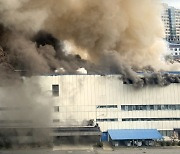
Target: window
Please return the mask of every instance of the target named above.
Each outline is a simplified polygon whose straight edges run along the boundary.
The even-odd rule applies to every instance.
[[[176,110],[180,110],[180,105],[176,105]]]
[[[130,105],[129,104],[128,111],[132,111],[132,105]]]
[[[125,105],[122,105],[121,108],[121,110],[125,110]]]
[[[150,110],[154,110],[154,105],[150,105]]]
[[[110,118],[106,119],[96,119],[97,122],[111,122],[118,121],[118,118]]]
[[[108,119],[106,120],[110,122],[117,121],[118,121],[118,118],[113,118],[115,119],[110,118],[112,119]]]
[[[136,110],[136,105],[132,105],[132,110]]]
[[[54,106],[54,112],[59,112],[59,106]]]
[[[142,105],[142,110],[147,110],[147,105]]]
[[[100,105],[95,108],[117,108],[117,105]]]
[[[176,105],[172,105],[172,110],[176,110]]]
[[[154,110],[158,110],[158,105],[154,105]]]
[[[121,110],[126,111],[135,111],[142,110],[140,111],[155,110],[180,110],[180,104],[175,104],[177,105],[173,104],[169,105],[161,104],[163,105],[121,105]]]
[[[117,108],[117,105],[109,105],[106,107],[111,108]]]
[[[161,105],[161,110],[167,110],[168,106],[167,108],[167,105]]]
[[[180,121],[180,118],[123,118],[122,121]]]
[[[157,105],[157,110],[161,110],[161,105]]]
[[[53,96],[59,96],[59,85],[57,83],[56,85],[52,85],[52,92]]]
[[[128,111],[128,106],[125,106],[125,111]]]

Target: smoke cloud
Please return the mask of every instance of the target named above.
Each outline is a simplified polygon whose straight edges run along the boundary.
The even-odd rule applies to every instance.
[[[68,73],[76,73],[78,68],[83,67],[87,70],[89,74],[95,73],[104,74],[113,73],[122,74],[125,78],[129,78],[135,82],[139,83],[139,79],[133,69],[141,70],[150,66],[157,71],[163,69],[168,70],[177,68],[175,64],[174,67],[167,64],[162,57],[166,50],[166,44],[163,40],[164,34],[163,24],[161,18],[161,13],[162,9],[159,1],[155,0],[136,0],[138,1],[130,0],[122,1],[124,0],[99,0],[95,1],[85,0],[63,0],[59,1],[55,0],[13,0],[13,2],[1,0],[1,12],[0,23],[4,26],[4,31],[1,43],[4,49],[8,49],[10,58],[11,65],[16,69],[25,70],[31,73],[43,73],[52,72],[57,69],[63,68]],[[72,54],[65,51],[63,41],[65,40],[71,42],[76,46],[78,50],[74,50]],[[59,71],[60,74],[65,72]],[[85,59],[80,58],[85,56]],[[7,36],[7,30],[9,33]]]
[[[0,89],[1,93],[0,98],[1,103],[0,106],[2,110],[6,108],[7,112],[0,112],[1,116],[0,120],[11,121],[17,121],[15,120],[23,121],[27,121],[24,126],[31,128],[38,127],[47,127],[47,129],[50,125],[51,111],[52,106],[51,105],[51,100],[46,93],[42,92],[39,86],[38,85],[37,81],[33,81],[29,79],[25,79],[13,85],[5,86]],[[20,127],[21,123],[17,124],[14,124],[15,127]],[[7,124],[6,122],[5,127],[11,127],[11,122],[9,126],[7,126]],[[1,127],[5,124],[1,123],[0,125]],[[38,94],[40,93],[41,95]]]
[[[148,65],[153,65],[155,60],[158,63],[160,63],[160,56],[164,51],[164,43],[162,40],[164,32],[163,31],[163,25],[161,21],[161,7],[159,1],[151,0],[145,0],[147,1],[139,0],[135,1],[131,0],[125,0],[127,1],[119,0],[106,0],[108,1],[101,0],[95,1],[85,0],[55,1],[55,0],[50,2],[46,1],[47,6],[49,6],[49,15],[46,21],[45,29],[53,34],[59,38],[63,40],[73,40],[77,46],[79,46],[88,50],[89,59],[93,61],[98,62],[100,57],[101,57],[108,52],[113,50],[119,54],[124,62],[129,65],[138,65],[141,67]],[[40,4],[41,0],[35,2]]]
[[[7,29],[13,32],[19,33],[22,35],[15,37],[20,37],[21,41],[17,42],[11,41],[18,39],[11,36],[9,41],[14,43],[6,46],[17,49],[20,42],[26,41],[26,48],[31,51],[24,51],[24,54],[30,56],[30,60],[34,56],[33,64],[43,68],[38,68],[44,72],[46,67],[48,72],[52,68],[65,67],[72,73],[79,67],[84,67],[78,61],[76,56],[69,59],[62,52],[62,46],[56,44],[59,44],[60,40],[68,40],[73,42],[78,47],[87,51],[87,60],[89,60],[97,65],[101,65],[100,61],[104,57],[108,56],[112,51],[116,54],[121,57],[121,61],[117,61],[122,66],[126,65],[133,66],[140,68],[150,65],[157,69],[164,68],[164,64],[160,58],[165,49],[165,44],[162,39],[164,34],[163,29],[163,25],[161,19],[161,8],[160,1],[150,0],[139,0],[135,1],[131,0],[106,0],[108,1],[100,0],[96,1],[84,0],[63,0],[59,1],[55,0],[15,0],[11,1],[1,0],[0,16],[0,23]],[[43,57],[33,44],[32,35],[42,30],[50,34],[48,36],[41,32],[36,36],[40,40],[35,40],[42,45],[50,44],[56,51],[49,51],[43,52],[43,55],[48,52],[47,56]],[[37,73],[36,67],[32,66],[32,64],[24,64],[32,68],[33,67]],[[78,54],[83,55],[77,49],[74,54]],[[52,33],[56,37],[59,39],[53,39]],[[42,42],[42,38],[45,38],[46,42]],[[57,63],[57,58],[62,61]],[[77,59],[72,63],[71,64],[72,59]],[[24,41],[22,41],[22,37],[24,37]],[[88,70],[90,66],[86,66]],[[50,38],[51,36],[51,40],[47,40]],[[49,56],[52,58],[47,58]]]
[[[35,144],[40,146],[43,145],[52,145],[52,139],[50,136],[50,126],[52,121],[51,117],[52,109],[51,103],[52,101],[50,97],[44,92],[42,92],[37,82],[27,78],[18,82],[12,84],[1,86],[0,91],[1,92],[0,97],[0,111],[1,109],[0,116],[0,148],[7,148],[24,145],[24,144],[33,146],[31,145]]]
[[[161,14],[162,8],[160,0],[108,0],[63,0],[59,1],[55,0],[0,0],[0,45],[2,48],[1,52],[0,69],[2,70],[1,77],[7,79],[18,77],[18,71],[27,75],[50,73],[61,73],[74,74],[79,72],[75,71],[81,67],[86,69],[89,74],[121,74],[125,80],[130,80],[137,85],[142,86],[144,82],[135,72],[140,70],[145,71],[150,71],[146,69],[151,67],[153,71],[177,69],[180,66],[176,64],[169,64],[163,60],[163,54],[167,51],[166,44],[163,40],[164,34],[163,24],[161,18]],[[71,42],[75,47],[72,52],[68,52],[63,42]],[[148,81],[151,79],[148,75]]]

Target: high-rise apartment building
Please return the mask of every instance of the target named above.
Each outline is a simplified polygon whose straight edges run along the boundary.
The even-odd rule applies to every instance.
[[[166,37],[165,38],[168,42],[173,43],[178,43],[179,45],[180,41],[180,9],[177,9],[173,7],[168,6],[167,4],[163,4],[164,10],[163,8],[162,19],[164,23],[165,29],[165,33]]]

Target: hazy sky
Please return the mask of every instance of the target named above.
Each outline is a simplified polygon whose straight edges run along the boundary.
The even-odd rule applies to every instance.
[[[180,0],[162,0],[163,3],[167,3],[169,5],[180,9]]]

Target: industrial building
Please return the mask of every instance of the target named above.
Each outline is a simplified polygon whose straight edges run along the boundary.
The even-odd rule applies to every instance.
[[[136,87],[123,81],[121,75],[62,75],[53,74],[51,75],[47,75],[35,76],[24,78],[24,83],[27,79],[33,81],[37,81],[43,93],[52,99],[50,103],[52,113],[50,123],[51,130],[50,135],[55,138],[56,142],[60,141],[61,143],[67,139],[71,140],[77,137],[83,139],[94,139],[93,142],[104,141],[108,141],[115,145],[124,144],[128,146],[136,144],[137,146],[146,145],[153,145],[153,141],[156,140],[162,139],[162,136],[167,136],[174,139],[180,139],[180,97],[179,93],[180,89],[180,84],[176,83],[172,83],[166,86],[153,85],[149,85],[139,88]],[[16,123],[16,129],[21,129],[28,130],[27,134],[33,134],[31,130],[40,128],[28,128],[28,121],[8,121],[8,123],[4,120],[1,124],[1,129],[5,129],[15,133],[13,129]],[[179,74],[179,72],[170,72],[173,74]],[[3,110],[4,113],[7,110]]]
[[[167,136],[175,138],[179,138],[180,136],[179,132],[180,124],[180,97],[179,92],[180,88],[180,84],[174,83],[164,87],[161,87],[157,85],[151,85],[140,88],[136,88],[130,84],[124,84],[120,75],[104,75],[106,76],[98,75],[49,75],[47,76],[40,76],[32,77],[33,81],[38,79],[43,90],[53,97],[53,109],[54,107],[52,122],[52,126],[56,128],[61,127],[70,127],[85,126],[89,125],[89,121],[94,121],[94,125],[98,124],[102,132],[102,140],[108,140],[109,131],[136,130],[148,131],[158,130],[162,136],[158,135],[154,138],[159,139],[163,136]]]

